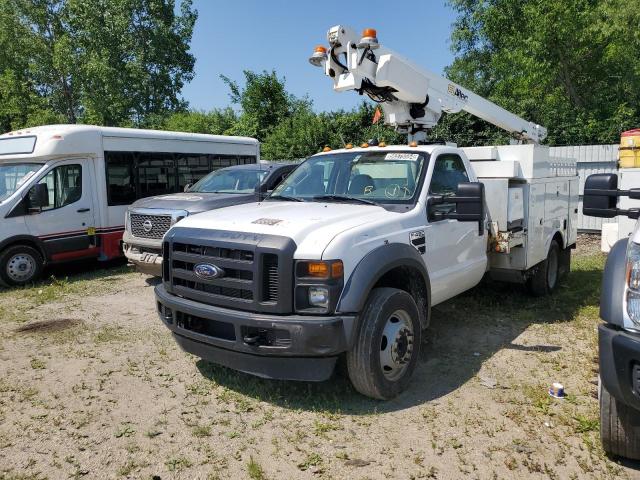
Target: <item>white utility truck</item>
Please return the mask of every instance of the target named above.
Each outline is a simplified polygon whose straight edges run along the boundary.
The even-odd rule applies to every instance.
[[[173,132],[77,125],[48,125],[0,134],[0,262],[0,284],[15,286],[28,284],[39,277],[45,265],[73,260],[94,258],[105,261],[122,255],[121,243],[127,206],[141,198],[182,191],[185,185],[197,181],[216,167],[252,163],[259,161],[259,144],[257,139]]]
[[[374,32],[367,30],[362,37],[339,25],[328,32],[329,48],[317,48],[311,60],[333,79],[335,90],[355,90],[385,104],[385,122],[409,134],[409,145],[386,146],[383,142],[322,152],[307,159],[262,202],[225,208],[188,217],[167,232],[163,244],[163,281],[155,290],[159,315],[183,349],[210,361],[267,378],[321,381],[330,377],[338,357],[345,354],[350,380],[361,394],[385,400],[406,389],[418,359],[424,331],[429,324],[430,308],[476,286],[487,273],[498,279],[527,284],[536,296],[553,292],[562,274],[569,270],[570,249],[575,246],[578,188],[575,165],[554,165],[547,148],[538,145],[546,131],[449,81],[417,67],[377,43]],[[437,123],[441,112],[463,109],[500,126],[527,144],[471,148],[426,143],[426,130]]]

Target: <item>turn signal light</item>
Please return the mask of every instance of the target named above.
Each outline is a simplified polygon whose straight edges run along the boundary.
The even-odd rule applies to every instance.
[[[334,261],[317,261],[299,262],[297,270],[297,275],[300,277],[309,277],[321,279],[338,278],[343,278],[344,270],[342,261],[338,260]]]

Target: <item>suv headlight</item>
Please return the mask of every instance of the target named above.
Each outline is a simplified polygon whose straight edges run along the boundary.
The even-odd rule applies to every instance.
[[[629,241],[627,252],[626,261],[627,309],[627,313],[629,317],[635,324],[640,325],[640,244]]]
[[[300,313],[317,314],[326,314],[334,310],[343,286],[343,264],[341,260],[332,260],[330,261],[297,261],[295,268],[296,285],[295,290],[295,310]]]

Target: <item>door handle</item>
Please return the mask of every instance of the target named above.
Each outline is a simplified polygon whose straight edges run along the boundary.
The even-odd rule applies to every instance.
[[[90,211],[90,208],[81,208],[77,210],[78,213],[82,213]]]

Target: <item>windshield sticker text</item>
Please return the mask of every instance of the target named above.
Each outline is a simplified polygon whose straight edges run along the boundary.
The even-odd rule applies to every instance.
[[[418,160],[419,156],[419,154],[415,153],[400,153],[396,152],[394,153],[390,153],[386,154],[385,159],[386,160],[405,160],[414,161]]]

